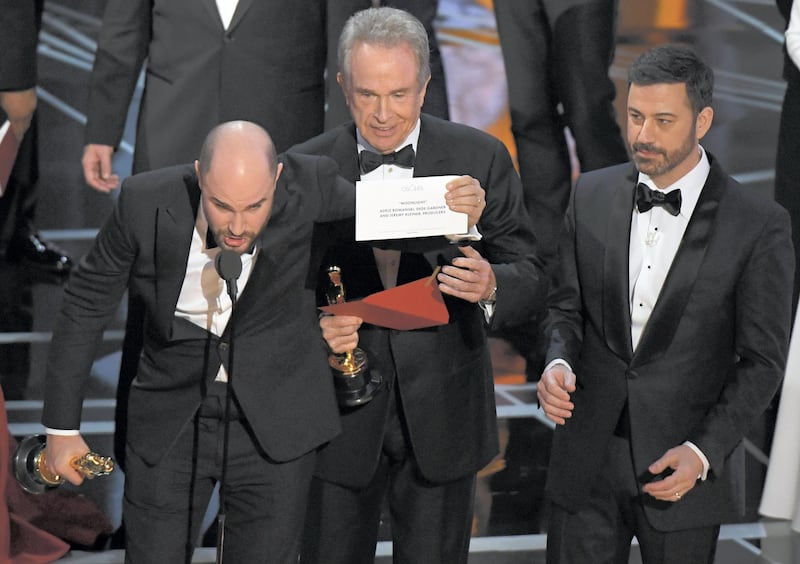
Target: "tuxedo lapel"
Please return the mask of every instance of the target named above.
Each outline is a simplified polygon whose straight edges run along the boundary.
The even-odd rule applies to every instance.
[[[414,177],[432,176],[453,173],[453,171],[444,170],[445,162],[448,156],[446,152],[439,148],[445,146],[443,141],[438,138],[439,136],[435,127],[431,127],[423,115],[421,117],[420,132],[417,145],[417,149],[414,164]]]
[[[663,355],[670,344],[682,316],[706,253],[707,247],[714,230],[719,203],[723,192],[724,180],[722,172],[713,162],[711,171],[699,199],[655,305],[641,338],[635,357],[636,363],[645,363]]]
[[[237,301],[233,315],[235,319],[239,319],[247,311],[255,311],[255,305],[261,299],[270,299],[269,290],[270,285],[269,283],[270,273],[276,273],[280,272],[279,263],[270,255],[262,251],[260,251],[254,264],[246,285]],[[228,323],[225,330],[225,336],[231,324]],[[277,300],[280,296],[272,296]]]
[[[237,25],[241,22],[249,8],[251,7],[253,0],[239,0],[231,21],[226,32],[231,33]]]
[[[222,30],[222,22],[216,2],[216,0],[200,0],[200,2],[208,13],[212,20]]]
[[[343,127],[341,132],[335,140],[331,152],[330,156],[339,166],[339,174],[348,180],[354,182],[360,180],[360,172],[358,162],[358,152],[355,129],[355,125],[351,123],[345,127]]]
[[[603,275],[604,284],[603,295],[604,314],[603,314],[605,338],[610,349],[621,358],[630,359],[632,355],[631,324],[629,300],[629,257],[630,235],[635,187],[636,172],[634,168],[625,178],[622,185],[615,190],[611,198],[609,213],[607,217],[607,230],[606,251],[604,256]]]
[[[168,205],[157,209],[155,249],[156,297],[158,317],[157,322],[162,334],[170,336],[169,330],[186,271],[189,251],[200,198],[200,191],[195,176],[187,174],[184,178],[185,189]]]

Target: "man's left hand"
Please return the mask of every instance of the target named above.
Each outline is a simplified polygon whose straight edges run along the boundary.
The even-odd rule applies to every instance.
[[[466,256],[453,259],[452,264],[443,266],[437,277],[439,288],[442,293],[463,299],[470,302],[475,303],[489,296],[496,285],[496,279],[490,263],[471,247],[459,247],[459,250]]]
[[[471,228],[477,224],[486,205],[485,198],[485,192],[478,181],[470,176],[466,175],[452,180],[446,184],[447,193],[445,195],[446,202],[450,210],[459,213],[464,213],[468,215],[468,227]]]
[[[703,463],[696,453],[688,446],[682,445],[669,450],[648,468],[649,472],[654,475],[660,474],[669,468],[673,470],[672,474],[663,479],[646,484],[642,490],[655,498],[663,501],[678,502],[694,487],[703,470]]]

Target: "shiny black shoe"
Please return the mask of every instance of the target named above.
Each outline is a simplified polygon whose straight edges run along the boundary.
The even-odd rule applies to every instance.
[[[27,237],[16,239],[10,243],[6,253],[7,258],[13,261],[17,261],[24,265],[54,273],[67,275],[70,271],[74,263],[65,252],[52,243],[45,241],[36,233],[31,233]]]

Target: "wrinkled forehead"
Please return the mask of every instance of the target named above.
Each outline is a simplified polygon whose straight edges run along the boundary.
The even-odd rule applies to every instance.
[[[688,95],[685,83],[661,83],[642,85],[633,83],[629,86],[627,103],[628,111],[632,110],[644,114],[653,114],[666,113],[678,115],[687,111],[692,112],[692,107]]]

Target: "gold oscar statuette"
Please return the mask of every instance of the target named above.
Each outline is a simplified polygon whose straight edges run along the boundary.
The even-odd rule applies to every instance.
[[[58,487],[65,481],[62,477],[54,473],[46,465],[46,435],[40,434],[27,437],[18,444],[13,457],[13,468],[16,479],[25,490],[34,494],[39,494]],[[114,470],[114,462],[112,458],[103,456],[93,452],[87,452],[86,454],[74,458],[71,462],[72,467],[88,479],[109,474]]]
[[[342,354],[333,353],[329,355],[329,364],[333,374],[338,403],[343,407],[352,407],[362,405],[370,401],[383,382],[377,373],[371,373],[366,353],[361,348],[355,348]],[[329,285],[326,295],[329,305],[345,303],[345,290],[342,280],[342,273],[339,266],[330,266],[327,270]]]

